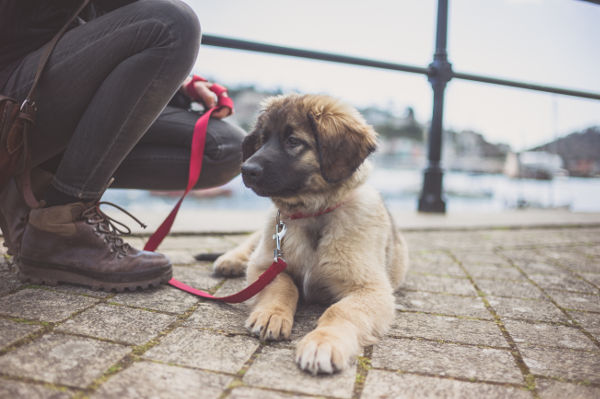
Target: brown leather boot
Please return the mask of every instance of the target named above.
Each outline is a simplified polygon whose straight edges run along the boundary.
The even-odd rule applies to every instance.
[[[2,230],[3,240],[3,245],[8,248],[8,254],[14,257],[18,256],[21,240],[27,223],[27,219],[30,209],[23,198],[22,191],[14,178],[11,178],[5,186],[0,189],[0,230]],[[35,195],[39,197],[49,185],[53,175],[38,168],[34,168],[31,172],[31,177],[32,189]]]
[[[65,205],[31,210],[22,241],[20,256],[18,262],[21,280],[54,285],[60,282],[84,285],[96,289],[123,291],[127,289],[134,290],[139,287],[143,289],[168,282],[172,275],[172,267],[169,261],[164,255],[153,252],[136,250],[123,241],[118,235],[132,232],[125,225],[109,217],[100,210],[100,204],[106,203],[86,204],[81,202]]]

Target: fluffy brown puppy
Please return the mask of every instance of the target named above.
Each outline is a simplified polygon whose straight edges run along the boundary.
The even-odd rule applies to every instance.
[[[290,95],[270,98],[265,103],[254,130],[244,141],[242,172],[244,183],[259,195],[270,197],[275,206],[264,227],[239,246],[221,256],[214,264],[214,272],[223,275],[239,275],[247,271],[248,282],[252,282],[272,264],[275,245],[273,237],[278,209],[288,230],[283,242],[283,257],[289,265],[256,298],[246,326],[252,334],[266,340],[289,339],[298,300],[301,294],[306,301],[332,304],[319,319],[317,328],[304,337],[297,346],[296,360],[300,368],[314,373],[331,373],[345,368],[354,361],[361,347],[372,344],[386,332],[394,316],[394,290],[403,281],[408,265],[406,247],[379,195],[374,189],[364,184],[370,168],[367,156],[376,148],[376,134],[356,110],[331,97],[319,95]]]

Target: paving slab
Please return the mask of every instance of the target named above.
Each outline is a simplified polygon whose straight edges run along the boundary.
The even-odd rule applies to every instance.
[[[575,248],[567,248],[554,248],[547,250],[544,254],[559,265],[576,272],[589,272],[600,273],[600,265],[595,258],[588,255],[579,247]],[[598,234],[597,230],[595,233]]]
[[[0,301],[0,314],[15,317],[50,322],[57,322],[66,319],[74,313],[84,309],[99,301],[93,298],[78,295],[74,295],[42,289],[32,288],[27,288],[5,297]]]
[[[406,235],[408,243],[411,248],[444,249],[442,250],[480,251],[494,248],[495,244],[493,240],[486,239],[484,232],[476,230],[468,230],[466,231],[446,231],[442,232],[438,231],[419,232]]]
[[[106,370],[130,352],[130,348],[116,344],[82,337],[59,334],[48,334],[26,345],[20,347],[0,357],[0,370],[11,376],[26,378],[74,387],[85,388],[97,378],[103,375]]]
[[[519,268],[529,275],[536,274],[549,275],[570,275],[572,272],[566,268],[559,265],[544,255],[544,249],[534,249],[528,248],[526,249],[502,249],[497,252],[508,259],[509,259],[513,265]]]
[[[174,265],[194,265],[199,262],[193,257],[196,255],[196,251],[192,250],[177,249],[163,250],[162,248],[158,250],[165,255],[170,261]]]
[[[512,355],[508,350],[504,350],[435,342],[415,339],[385,338],[373,348],[372,366],[376,368],[382,368],[395,371],[413,372],[468,379],[523,384],[523,377]]]
[[[438,294],[422,292],[409,292],[400,291],[396,293],[396,309],[403,311],[410,311],[434,313],[459,316],[466,316],[487,319],[492,319],[493,317],[486,309],[483,302],[480,298],[473,296],[462,296]]]
[[[296,394],[279,391],[272,391],[260,388],[244,387],[240,387],[234,389],[226,399],[254,399],[258,398],[263,399],[312,399],[323,398],[323,396],[317,396],[301,394]]]
[[[576,276],[554,275],[531,275],[530,278],[540,287],[545,290],[547,289],[558,290],[569,292],[596,294],[599,294],[599,290],[591,284]]]
[[[231,376],[151,362],[142,361],[135,363],[121,372],[113,376],[99,388],[92,398],[129,398],[133,399],[146,398],[176,399],[190,397],[188,398],[216,399],[231,381]]]
[[[512,320],[505,320],[504,325],[518,347],[549,347],[575,349],[595,350],[599,349],[593,342],[580,331],[577,328],[543,323],[534,323]]]
[[[479,279],[507,280],[520,281],[526,279],[517,268],[509,266],[500,266],[492,264],[471,264],[467,263],[463,265],[468,275],[476,280]]]
[[[492,251],[472,252],[474,251],[465,252],[457,251],[455,250],[450,252],[462,265],[481,266],[512,267],[511,263],[504,257]]]
[[[295,363],[295,349],[268,346],[263,348],[251,367],[244,376],[243,381],[246,385],[280,390],[284,391],[323,396],[330,396],[340,398],[351,398],[354,386],[356,367],[351,367],[340,373],[332,375],[320,375],[314,376],[299,369]]]
[[[294,361],[295,344],[314,327],[327,306],[299,303],[290,341],[262,344],[242,327],[249,312],[249,305],[225,305],[200,299],[166,285],[154,290],[115,294],[66,285],[51,287],[24,286],[17,280],[17,271],[0,255],[0,397],[135,397],[282,398],[316,398],[343,399],[422,397],[445,398],[533,398],[533,393],[526,389],[527,381],[539,398],[598,398],[600,386],[600,228],[451,229],[416,230],[404,232],[410,247],[411,267],[407,283],[396,292],[397,310],[390,333],[362,355],[359,366],[331,376],[313,376],[298,369]],[[197,262],[192,256],[201,252],[221,252],[246,239],[247,235],[201,234],[170,236],[161,248],[176,260],[175,276],[190,285],[226,296],[245,287],[245,278],[226,279],[212,275],[210,262]],[[130,242],[141,248],[146,237],[133,237]],[[494,317],[498,315],[506,330],[502,333]],[[534,378],[517,364],[525,365]],[[517,346],[511,348],[505,336]]]
[[[575,293],[553,290],[546,290],[546,293],[551,296],[553,300],[557,302],[558,305],[565,309],[583,311],[600,312],[600,296],[596,295],[579,293]]]
[[[397,312],[392,328],[388,335],[400,337],[416,337],[428,339],[498,347],[509,347],[499,328],[494,321],[473,320],[455,317],[403,312]]]
[[[83,286],[79,286],[63,284],[59,284],[59,285],[51,287],[51,291],[65,292],[65,293],[82,295],[102,299],[107,298],[115,295],[115,292],[108,292],[100,290],[94,290],[87,288]]]
[[[147,309],[180,314],[185,312],[192,306],[199,301],[196,297],[167,285],[161,287],[144,291],[124,293],[118,294],[111,298],[110,302],[132,306]]]
[[[544,293],[537,287],[533,284],[525,280],[517,281],[483,279],[482,279],[477,279],[476,282],[477,286],[484,294],[488,296],[511,297],[518,298],[541,299],[545,298]]]
[[[135,345],[140,345],[155,337],[168,326],[176,320],[176,316],[168,315],[120,306],[115,306],[100,304],[68,320],[54,330],[84,335]]]
[[[215,296],[227,296],[236,293],[240,291],[247,286],[246,277],[242,276],[243,277],[230,278],[226,279],[222,285],[215,292]]]
[[[578,351],[563,349],[546,349],[521,348],[523,359],[533,374],[562,379],[567,379],[589,383],[600,384],[600,352],[596,351]]]
[[[8,346],[21,339],[33,333],[42,329],[43,327],[39,325],[13,321],[8,319],[0,319],[0,350],[4,347]]]
[[[199,304],[198,307],[184,323],[183,325],[187,327],[203,328],[225,333],[234,334],[247,334],[244,323],[249,314],[248,306],[244,304],[237,305],[206,301]]]
[[[568,311],[569,314],[588,332],[595,336],[597,340],[600,340],[600,314],[598,313],[583,312],[573,311]]]
[[[417,274],[409,272],[403,286],[404,289],[411,290],[418,290],[452,294],[476,296],[476,292],[473,286],[467,278],[452,278],[440,276],[436,276]]]
[[[534,320],[552,322],[559,322],[566,323],[568,320],[564,313],[550,302],[546,300],[512,298],[498,297],[488,297],[489,303],[501,318],[506,318]]]
[[[157,345],[143,355],[145,359],[215,371],[219,371],[233,374],[239,371],[244,364],[259,346],[259,340],[241,335],[229,336],[204,330],[183,327],[176,329],[167,336]]]
[[[224,278],[213,275],[211,264],[204,262],[193,266],[181,267],[183,266],[177,266],[173,267],[173,277],[182,282],[197,289],[208,290],[220,284],[224,279]]]
[[[559,230],[543,229],[535,228],[522,229],[490,230],[482,232],[482,236],[492,242],[497,246],[501,248],[528,247],[537,246],[541,242],[556,245],[574,242],[572,239]],[[525,216],[523,213],[521,217]]]
[[[27,383],[19,381],[4,379],[0,378],[0,398],[25,398],[48,399],[66,399],[72,397],[73,393],[66,389],[61,390],[49,387],[39,384]]]
[[[600,398],[600,387],[596,386],[597,387],[580,384],[575,384],[551,380],[546,380],[538,378],[536,382],[537,390],[542,399],[549,399],[564,398],[575,399],[596,398]]]
[[[409,248],[410,254],[410,272],[459,277],[465,277],[465,274],[458,264],[449,256],[447,252],[435,251],[416,251],[412,252]]]
[[[600,273],[579,273],[579,276],[586,281],[591,284],[594,285],[597,290],[600,290]],[[600,258],[599,257],[598,262],[600,262]]]
[[[533,399],[532,393],[523,388],[482,383],[478,383],[442,378],[417,375],[380,370],[371,370],[368,374],[361,399],[399,399],[430,398],[463,399],[498,398],[525,399]]]

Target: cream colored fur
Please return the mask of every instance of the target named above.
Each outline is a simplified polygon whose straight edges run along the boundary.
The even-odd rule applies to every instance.
[[[262,230],[250,236],[248,240],[220,257],[214,264],[215,273],[227,275],[239,275],[246,271],[248,282],[252,282],[273,263],[274,241],[272,237],[275,228],[277,208],[281,211],[288,231],[283,241],[283,256],[288,265],[286,270],[276,277],[256,298],[246,326],[252,334],[266,340],[281,340],[290,338],[297,304],[300,294],[305,300],[332,304],[319,319],[317,328],[305,336],[297,345],[296,360],[299,367],[314,374],[334,372],[348,367],[355,359],[362,347],[375,343],[388,329],[394,317],[394,291],[404,279],[408,266],[408,257],[405,243],[395,228],[379,194],[371,187],[364,184],[371,168],[367,160],[347,179],[332,186],[325,192],[300,195],[291,199],[272,198],[275,208],[268,217]],[[298,211],[298,203],[302,204],[302,211],[313,212],[342,203],[340,207],[321,216],[292,220],[285,216]]]

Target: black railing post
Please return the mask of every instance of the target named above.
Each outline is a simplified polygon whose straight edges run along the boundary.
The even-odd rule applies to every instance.
[[[424,172],[423,185],[418,204],[418,211],[423,212],[431,212],[444,213],[446,209],[443,193],[443,171],[441,167],[441,157],[443,125],[444,94],[446,85],[453,75],[452,67],[448,60],[446,48],[448,9],[448,0],[438,0],[436,47],[433,61],[429,66],[429,78],[433,91],[433,105],[432,118],[428,141],[428,165]]]

